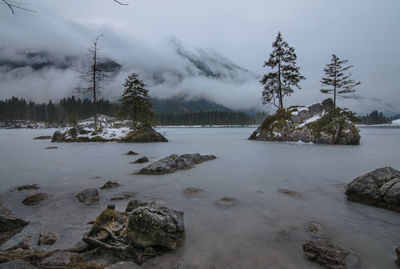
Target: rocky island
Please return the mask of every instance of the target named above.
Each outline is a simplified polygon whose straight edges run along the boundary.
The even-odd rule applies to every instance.
[[[128,143],[132,142],[136,143],[147,142],[168,142],[168,140],[161,134],[155,131],[151,126],[143,124],[139,124],[134,128],[132,128],[129,121],[119,121],[111,117],[103,115],[99,115],[97,121],[100,127],[97,133],[95,131],[93,117],[83,121],[78,122],[75,126],[61,129],[55,132],[52,137],[52,142],[124,142]]]
[[[315,104],[307,107],[301,106],[294,106],[284,109],[279,109],[275,114],[267,116],[263,122],[252,134],[248,140],[275,141],[292,141],[294,142],[301,141],[305,143],[326,144],[353,145],[358,145],[360,141],[360,136],[358,131],[354,124],[355,118],[352,113],[344,109],[337,108],[333,110],[333,101],[329,98],[320,103]]]

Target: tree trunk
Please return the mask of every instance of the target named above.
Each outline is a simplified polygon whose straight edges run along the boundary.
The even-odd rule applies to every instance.
[[[283,99],[282,92],[281,77],[281,68],[280,63],[279,61],[278,68],[278,77],[279,85],[278,90],[279,88],[279,94],[280,108],[283,108]]]
[[[334,88],[334,99],[333,108],[335,111],[336,107],[336,85],[337,81],[336,83],[337,73],[337,59],[335,59],[335,65],[334,69],[335,67],[334,74],[334,80],[333,84]]]
[[[93,64],[93,75],[92,79],[93,85],[93,93],[94,117],[94,131],[97,136],[97,112],[96,93],[96,77],[97,53],[97,39],[94,45]]]

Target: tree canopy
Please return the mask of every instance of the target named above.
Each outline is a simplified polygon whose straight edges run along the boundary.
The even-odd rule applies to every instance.
[[[353,66],[351,65],[345,66],[348,60],[342,60],[333,53],[330,63],[326,65],[324,69],[325,77],[322,77],[321,84],[324,88],[320,89],[321,92],[325,94],[333,94],[334,100],[334,108],[336,108],[336,97],[341,96],[347,98],[351,98],[351,96],[344,96],[344,95],[355,92],[355,87],[361,84],[361,82],[351,79],[352,73],[348,72]]]
[[[272,104],[280,108],[283,108],[283,96],[290,95],[294,92],[294,86],[300,89],[299,82],[306,78],[300,74],[299,69],[296,62],[297,56],[293,47],[289,46],[287,42],[283,40],[281,33],[279,31],[276,40],[272,43],[273,50],[270,55],[268,61],[264,62],[264,67],[268,67],[272,69],[272,71],[264,75],[262,80],[260,82],[264,85],[264,89],[262,93],[263,103],[266,104]],[[279,105],[276,104],[276,99],[279,99]]]
[[[131,120],[134,127],[135,127],[140,123],[144,124],[153,125],[156,123],[156,117],[155,113],[151,110],[153,105],[150,99],[149,93],[147,89],[145,89],[146,86],[142,80],[140,80],[138,74],[132,72],[125,81],[124,85],[125,89],[122,96],[120,100],[121,104],[120,106],[119,117]]]

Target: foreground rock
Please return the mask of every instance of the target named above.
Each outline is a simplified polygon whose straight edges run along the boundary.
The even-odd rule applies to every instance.
[[[400,212],[400,171],[397,170],[390,167],[383,167],[375,170],[371,172],[356,178],[349,184],[345,193],[348,200],[362,203],[370,205],[389,209]]]
[[[57,240],[57,236],[54,233],[50,232],[42,232],[39,237],[38,244],[39,246],[44,245],[51,245],[55,244]]]
[[[187,169],[192,168],[193,165],[209,160],[217,159],[214,155],[201,155],[197,153],[193,154],[186,154],[178,156],[179,155],[173,154],[153,163],[141,169],[138,173],[139,174],[159,175],[163,174],[172,173],[180,169]]]
[[[30,206],[39,204],[41,201],[46,200],[50,197],[46,194],[44,193],[39,193],[29,196],[22,201],[23,204],[26,205]]]
[[[91,229],[82,239],[89,245],[110,251],[116,255],[122,255],[127,259],[131,259],[140,264],[148,259],[176,249],[184,237],[184,225],[183,212],[169,207],[163,202],[158,200],[143,201],[135,200],[128,204],[126,212],[121,212],[115,211],[115,206],[111,205],[98,216]]]
[[[131,127],[129,121],[118,121],[110,117],[102,115],[98,115],[98,121],[101,127],[97,134],[95,132],[93,118],[88,119],[84,121],[80,121],[76,127],[62,129],[55,132],[52,137],[52,142],[109,142],[113,141],[118,142],[133,142],[137,143],[142,142],[169,142],[166,138],[156,131],[150,126],[144,125],[140,125],[133,129]]]
[[[26,221],[18,218],[14,218],[12,212],[4,207],[3,206],[1,200],[0,203],[0,246],[6,242],[13,236],[18,233],[22,231],[23,229],[29,222]]]
[[[79,202],[80,202],[86,205],[91,205],[98,202],[99,200],[99,191],[95,188],[88,188],[79,193],[75,196]]]
[[[333,110],[333,103],[332,99],[326,99],[320,104],[318,103],[308,107],[293,106],[286,109],[279,109],[275,114],[268,116],[252,135],[248,138],[251,140],[276,141],[292,141],[294,142],[301,141],[305,143],[328,144],[353,145],[359,144],[360,136],[358,131],[353,122],[355,119],[351,112],[346,110],[338,109]]]
[[[327,240],[318,239],[316,240],[310,240],[306,242],[303,246],[304,255],[308,259],[316,262],[322,266],[328,269],[349,269],[348,265],[346,261],[346,258],[351,252],[343,247],[331,242]]]
[[[397,258],[396,262],[400,267],[400,246],[396,246],[398,247],[395,249],[395,251]]]
[[[103,269],[140,269],[141,267],[134,263],[132,262],[128,262],[122,261],[117,263],[116,263],[106,267]]]

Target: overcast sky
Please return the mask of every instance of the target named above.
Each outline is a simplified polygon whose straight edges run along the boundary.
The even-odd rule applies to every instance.
[[[268,71],[261,67],[271,51],[271,44],[279,31],[296,51],[301,72],[308,79],[301,83],[302,89],[284,100],[286,104],[310,104],[327,97],[319,93],[322,70],[333,54],[346,59],[353,65],[353,78],[362,82],[357,93],[365,99],[350,101],[339,101],[356,110],[362,112],[375,108],[392,110],[400,113],[400,99],[398,79],[400,68],[400,0],[337,0],[333,1],[319,0],[288,1],[244,0],[124,0],[130,6],[121,6],[109,0],[25,0],[25,6],[37,12],[31,13],[17,10],[14,16],[4,5],[0,5],[0,48],[43,50],[65,54],[84,54],[98,34],[105,34],[101,41],[102,53],[128,66],[132,60],[143,65],[144,70],[154,65],[168,64],[169,58],[165,43],[173,36],[189,46],[217,51],[238,65],[260,75]],[[4,98],[13,91],[20,96],[26,92],[26,97],[39,96],[35,93],[52,95],[51,91],[58,92],[54,88],[59,84],[66,88],[73,75],[68,72],[54,72],[46,75],[46,80],[21,78],[25,84],[19,84],[15,81],[0,81],[0,97]],[[259,101],[262,88],[256,80],[236,90],[227,103],[239,107],[242,100],[248,106]],[[205,94],[221,102],[230,90],[221,88],[222,95],[216,94],[219,84],[204,83],[210,88],[201,87]],[[30,79],[34,82],[25,89],[21,89]],[[388,108],[385,103],[393,106]],[[121,86],[122,81],[116,83]]]

